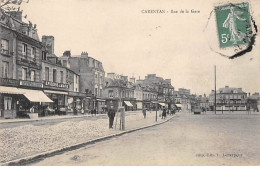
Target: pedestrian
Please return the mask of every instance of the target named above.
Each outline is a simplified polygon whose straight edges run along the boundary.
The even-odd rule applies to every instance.
[[[113,124],[115,115],[115,109],[114,111],[113,107],[112,105],[108,111],[109,123],[109,129],[112,129],[113,128]]]
[[[162,119],[165,119],[166,117],[166,109],[164,107],[162,114]]]
[[[146,109],[144,107],[143,111],[143,115],[145,119],[146,117]]]
[[[94,116],[95,114],[95,117],[97,112],[95,108],[93,111]]]
[[[174,113],[174,109],[170,109],[172,110],[169,112],[171,112],[170,115],[173,115]]]

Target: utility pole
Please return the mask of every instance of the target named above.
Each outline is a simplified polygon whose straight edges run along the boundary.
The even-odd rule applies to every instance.
[[[214,67],[215,81],[215,100],[214,98],[215,106],[215,115],[216,113],[216,64]]]

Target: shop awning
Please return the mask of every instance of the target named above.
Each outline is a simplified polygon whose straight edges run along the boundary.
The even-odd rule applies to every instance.
[[[105,102],[107,100],[101,99],[96,99],[96,100],[101,102]]]
[[[124,101],[125,104],[129,107],[133,107],[133,106],[130,101]]]
[[[20,89],[17,89],[22,92],[23,92],[25,97],[31,102],[54,102],[46,96],[42,91],[38,90],[21,89]]]
[[[68,95],[68,92],[59,91],[45,90],[43,91],[46,93],[50,93],[57,94]]]
[[[181,108],[183,106],[180,104],[174,104],[178,107]]]
[[[158,103],[162,106],[166,106],[166,104],[164,103]]]
[[[17,89],[18,88],[12,87],[0,86],[0,93],[9,94],[25,94]]]

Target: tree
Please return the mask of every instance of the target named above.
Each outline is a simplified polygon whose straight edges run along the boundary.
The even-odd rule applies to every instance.
[[[18,7],[24,2],[28,3],[30,1],[28,0],[27,1],[21,0],[1,0],[0,3],[0,8],[3,10],[9,11],[13,10],[17,10],[21,9]]]

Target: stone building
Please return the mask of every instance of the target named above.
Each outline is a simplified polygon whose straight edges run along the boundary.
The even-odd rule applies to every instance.
[[[79,75],[72,70],[62,65],[59,59],[54,52],[54,36],[43,36],[42,41],[44,48],[43,47],[42,64],[42,79],[44,91],[48,97],[52,99],[54,103],[46,103],[45,105],[49,106],[50,109],[55,110],[55,112],[48,112],[51,113],[61,114],[66,112],[71,113],[77,114],[82,112],[82,107],[84,96],[79,93]]]
[[[41,79],[41,66],[42,44],[39,39],[36,27],[36,25],[34,25],[30,22],[24,22],[22,16],[22,11],[17,11],[5,12],[1,10],[1,16],[0,20],[1,28],[1,55],[0,59],[1,73],[0,71],[1,77],[0,82],[1,87],[0,92],[0,101],[1,117],[8,118],[13,118],[26,115],[29,111],[30,107],[35,106],[35,110],[39,113],[43,111],[41,103],[46,102],[52,102],[42,91],[43,85]]]
[[[94,109],[95,109],[99,112],[102,112],[104,107],[105,107],[105,100],[103,92],[104,88],[104,82],[105,72],[103,67],[102,62],[99,61],[89,56],[87,52],[82,52],[81,55],[71,55],[70,51],[65,51],[62,57],[59,57],[59,61],[60,60],[62,65],[69,68],[75,72],[80,76],[79,83],[79,92],[83,94],[85,94],[85,99],[83,104],[85,113],[86,112],[88,112]]]
[[[151,98],[154,101],[150,101],[151,103],[150,102],[149,104],[154,106],[153,104],[155,100],[159,102],[159,106],[160,108],[165,107],[172,108],[174,105],[174,88],[171,84],[171,79],[164,79],[161,77],[156,76],[156,74],[148,74],[148,75],[144,77],[146,78],[142,80],[138,79],[136,83],[141,85],[147,91],[148,91]],[[148,104],[149,103],[146,101],[145,102],[144,104]],[[155,95],[156,99],[154,99],[154,97]],[[144,93],[144,94],[148,94],[148,93]],[[145,97],[142,98],[145,99]]]
[[[225,88],[221,88],[217,90],[216,95],[216,103],[217,105],[216,110],[221,111],[241,111],[246,110],[247,98],[247,94],[241,89],[243,88],[232,88],[228,86],[223,87]],[[209,103],[211,107],[212,110],[214,110],[215,94],[215,93],[213,89],[209,96]]]

